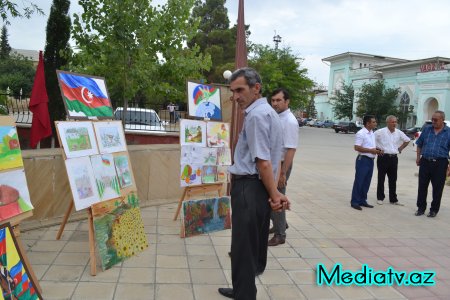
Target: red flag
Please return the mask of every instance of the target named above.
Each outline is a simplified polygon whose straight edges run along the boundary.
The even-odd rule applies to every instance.
[[[48,110],[48,97],[45,83],[44,64],[42,50],[39,53],[39,62],[37,68],[32,91],[30,99],[29,108],[33,114],[31,132],[30,144],[31,148],[35,148],[41,139],[52,135],[52,131],[51,127],[50,118]]]

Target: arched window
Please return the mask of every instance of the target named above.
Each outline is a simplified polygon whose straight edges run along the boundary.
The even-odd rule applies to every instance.
[[[400,104],[402,112],[407,113],[409,111],[410,99],[410,98],[407,92],[404,92],[401,97],[400,102]]]

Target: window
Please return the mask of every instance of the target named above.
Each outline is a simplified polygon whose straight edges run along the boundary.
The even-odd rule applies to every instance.
[[[404,92],[401,97],[400,101],[400,105],[402,112],[407,113],[409,111],[410,99],[410,98],[407,92]]]

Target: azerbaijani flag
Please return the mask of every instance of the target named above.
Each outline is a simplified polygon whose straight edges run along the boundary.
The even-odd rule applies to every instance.
[[[213,96],[218,90],[217,88],[213,86],[205,85],[199,84],[201,85],[196,86],[193,92],[194,105],[198,105],[202,100],[206,100]]]
[[[110,100],[105,94],[106,92],[106,88],[104,85],[104,92],[99,85],[100,81],[99,79],[96,80],[92,78],[81,75],[58,72],[58,77],[64,100],[66,104],[70,116],[82,116],[113,117],[113,113]]]

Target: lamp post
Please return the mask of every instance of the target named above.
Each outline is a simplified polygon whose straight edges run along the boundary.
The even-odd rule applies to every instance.
[[[231,77],[232,73],[230,70],[226,70],[223,72],[223,76],[227,84],[229,83],[229,78]]]

